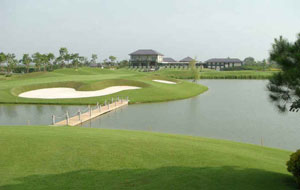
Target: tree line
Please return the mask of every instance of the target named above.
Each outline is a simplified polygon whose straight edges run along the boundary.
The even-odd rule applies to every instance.
[[[128,61],[124,60],[118,63],[116,56],[110,56],[102,62],[97,62],[98,56],[92,53],[91,60],[84,56],[80,56],[79,53],[69,53],[68,49],[64,47],[59,49],[59,56],[57,57],[52,53],[40,54],[42,53],[37,52],[31,55],[27,54],[23,54],[22,58],[19,61],[16,57],[14,53],[9,53],[5,54],[4,52],[0,52],[0,61],[1,73],[6,72],[8,75],[14,72],[18,73],[26,73],[38,71],[50,71],[61,68],[76,68],[84,66],[92,66],[90,65],[101,67],[120,67],[128,65]],[[32,62],[34,65],[32,68]]]

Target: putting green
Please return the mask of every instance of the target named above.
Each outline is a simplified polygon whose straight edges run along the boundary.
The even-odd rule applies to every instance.
[[[78,69],[64,69],[56,70],[53,72],[43,72],[20,75],[16,75],[0,80],[0,103],[24,103],[47,104],[96,104],[97,102],[102,103],[106,100],[112,97],[125,97],[129,96],[130,103],[136,103],[155,102],[177,100],[196,96],[206,91],[208,87],[189,82],[170,78],[154,73],[142,73],[123,69],[117,70],[110,70],[94,68],[80,68]],[[72,88],[77,91],[97,91],[114,86],[129,86],[138,87],[141,89],[135,90],[126,90],[117,92],[103,96],[89,97],[88,98],[82,97],[74,99],[63,98],[61,99],[46,99],[28,98],[18,97],[22,93],[34,90],[49,88]],[[152,81],[154,80],[164,80],[178,83],[175,85],[171,85]]]

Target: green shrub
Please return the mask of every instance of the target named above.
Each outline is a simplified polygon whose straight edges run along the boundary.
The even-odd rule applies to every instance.
[[[287,163],[288,168],[287,168],[289,172],[291,172],[295,178],[296,182],[300,188],[300,149],[295,152],[296,153],[291,154],[290,159]]]

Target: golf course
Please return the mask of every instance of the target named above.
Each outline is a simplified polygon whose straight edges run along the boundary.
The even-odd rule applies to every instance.
[[[1,31],[0,36],[0,190],[300,190],[300,35],[300,0],[289,0],[224,1],[218,0],[205,1],[193,0],[188,1],[134,0],[89,0],[85,1],[59,0],[38,1],[0,0]]]
[[[282,150],[235,142],[197,137],[159,133],[74,127],[24,126],[0,126],[0,189],[6,190],[13,189],[125,189],[183,189],[187,186],[191,189],[273,189],[295,189],[296,185],[292,177],[287,171],[285,165],[291,152]],[[39,72],[0,78],[0,103],[5,104],[73,104],[83,105],[101,103],[114,97],[129,97],[131,104],[169,101],[189,98],[205,92],[209,89],[202,85],[170,77],[160,72],[147,73],[124,69],[114,70],[90,68],[83,67],[78,69],[61,69],[50,72]],[[71,88],[81,92],[95,91],[105,89],[114,86],[124,86],[139,87],[136,89],[126,90],[103,96],[80,98],[52,99],[18,97],[23,93],[40,89],[63,88]]]

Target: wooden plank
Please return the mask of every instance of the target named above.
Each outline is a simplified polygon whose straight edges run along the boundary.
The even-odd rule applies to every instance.
[[[91,110],[91,114],[89,110],[86,112],[81,114],[80,118],[79,120],[79,115],[74,116],[70,118],[69,117],[69,122],[67,122],[67,119],[65,119],[61,121],[55,123],[54,126],[75,126],[85,122],[102,115],[106,113],[114,110],[124,106],[128,105],[128,101],[126,100],[121,101],[115,102],[105,106],[101,106],[101,110],[100,110],[97,108],[93,110]]]

